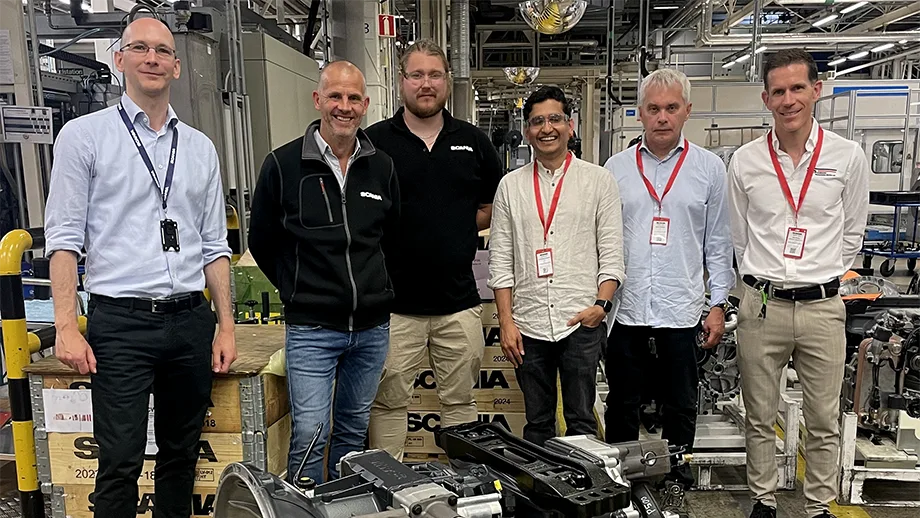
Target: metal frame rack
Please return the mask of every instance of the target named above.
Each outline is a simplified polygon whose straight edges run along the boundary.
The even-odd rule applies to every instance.
[[[894,213],[891,239],[886,241],[880,246],[866,246],[862,249],[864,269],[871,267],[872,256],[886,257],[879,270],[882,276],[887,277],[893,275],[896,259],[907,259],[908,265],[908,270],[913,271],[920,256],[920,246],[917,241],[918,214],[920,214],[920,192],[914,191],[906,191],[902,192],[870,192],[870,204],[893,207]],[[903,209],[913,209],[913,222],[910,239],[905,241],[901,239],[901,221]]]
[[[843,414],[841,428],[841,470],[839,495],[837,500],[840,504],[920,508],[920,492],[916,489],[920,482],[920,467],[917,454],[909,454],[891,447],[876,446],[867,439],[857,436],[857,414],[848,412]]]

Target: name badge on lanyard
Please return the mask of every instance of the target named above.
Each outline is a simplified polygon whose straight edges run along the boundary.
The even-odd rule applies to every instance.
[[[786,199],[793,211],[795,226],[788,227],[783,252],[783,257],[791,259],[801,259],[804,255],[807,229],[798,226],[798,216],[804,201],[806,193],[812,180],[823,145],[824,131],[819,125],[817,142],[807,169],[806,175],[796,204],[772,143],[772,130],[767,137],[767,142],[771,160],[781,188]]]
[[[167,203],[173,180],[178,140],[178,129],[173,127],[173,134],[166,176],[163,185],[161,186],[154,167],[137,133],[133,124],[125,112],[123,105],[119,102],[118,111],[124,124],[137,148],[138,152],[144,163],[152,179],[161,200],[164,214],[167,210]],[[180,251],[178,226],[176,222],[168,218],[164,218],[160,223],[161,244],[164,252],[171,250]]]
[[[661,216],[663,199],[671,189],[682,166],[689,151],[689,142],[684,138],[684,148],[660,198],[653,186],[644,173],[644,167],[641,155],[640,145],[636,145],[636,159],[639,172],[650,195],[658,205],[658,215],[652,218],[652,224],[650,236],[650,244],[655,245],[667,245],[668,241],[670,219]]]
[[[554,275],[552,248],[546,246],[549,229],[552,223],[557,208],[563,182],[567,171],[572,161],[572,154],[568,152],[562,173],[555,190],[551,202],[548,215],[544,216],[544,210],[539,182],[538,169],[537,160],[534,161],[533,178],[534,191],[538,213],[540,218],[544,233],[543,239],[544,247],[535,251],[535,255],[537,270],[537,276],[541,278]]]

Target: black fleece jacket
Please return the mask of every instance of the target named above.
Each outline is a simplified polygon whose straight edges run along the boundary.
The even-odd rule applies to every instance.
[[[391,158],[375,148],[361,129],[357,135],[361,149],[346,173],[344,194],[333,171],[323,158],[313,134],[319,129],[319,120],[307,127],[305,135],[273,151],[265,159],[253,197],[249,239],[249,249],[260,268],[279,291],[285,308],[285,321],[290,324],[319,326],[341,331],[359,331],[380,325],[388,320],[394,293],[385,265],[382,242],[385,236],[392,236],[398,222],[400,202],[397,178]]]

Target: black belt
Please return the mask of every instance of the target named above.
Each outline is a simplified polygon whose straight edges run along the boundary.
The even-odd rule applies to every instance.
[[[824,284],[807,286],[798,288],[783,289],[774,287],[770,281],[760,281],[750,275],[744,275],[742,279],[745,284],[757,290],[763,289],[764,293],[769,297],[793,301],[797,301],[818,300],[832,297],[837,295],[839,290],[840,284],[839,279],[835,279]]]
[[[193,292],[172,297],[158,299],[142,298],[115,298],[106,296],[91,294],[89,299],[95,302],[113,305],[152,313],[163,314],[175,313],[180,311],[193,309],[206,300],[201,292]]]

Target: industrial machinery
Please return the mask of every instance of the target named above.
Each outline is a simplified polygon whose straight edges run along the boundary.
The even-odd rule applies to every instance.
[[[710,349],[701,348],[707,337],[701,332],[698,337],[698,346],[696,350],[699,375],[698,414],[703,415],[715,413],[717,402],[730,400],[739,394],[741,386],[740,373],[738,366],[736,330],[738,321],[738,306],[740,302],[736,297],[730,297],[725,314],[725,329],[721,341],[714,347]],[[701,321],[705,320],[708,315],[708,308],[701,315]]]
[[[669,486],[665,495],[667,509],[662,509],[649,481],[668,472],[670,453],[666,441],[654,440],[609,445],[587,436],[550,439],[544,448],[515,437],[495,423],[472,423],[437,431],[437,441],[451,459],[450,467],[434,461],[405,466],[384,452],[375,450],[351,454],[340,461],[341,478],[321,485],[304,484],[292,485],[278,477],[244,464],[231,464],[224,471],[216,494],[214,518],[299,517],[333,518],[359,516],[370,518],[421,517],[438,518],[490,518],[513,517],[556,518],[676,518],[680,515],[670,509],[682,504],[683,493],[679,486]]]
[[[856,413],[858,427],[871,434],[883,434],[893,436],[899,449],[920,451],[920,440],[913,420],[920,419],[920,308],[891,308],[880,313],[846,366],[841,398],[842,411]]]

